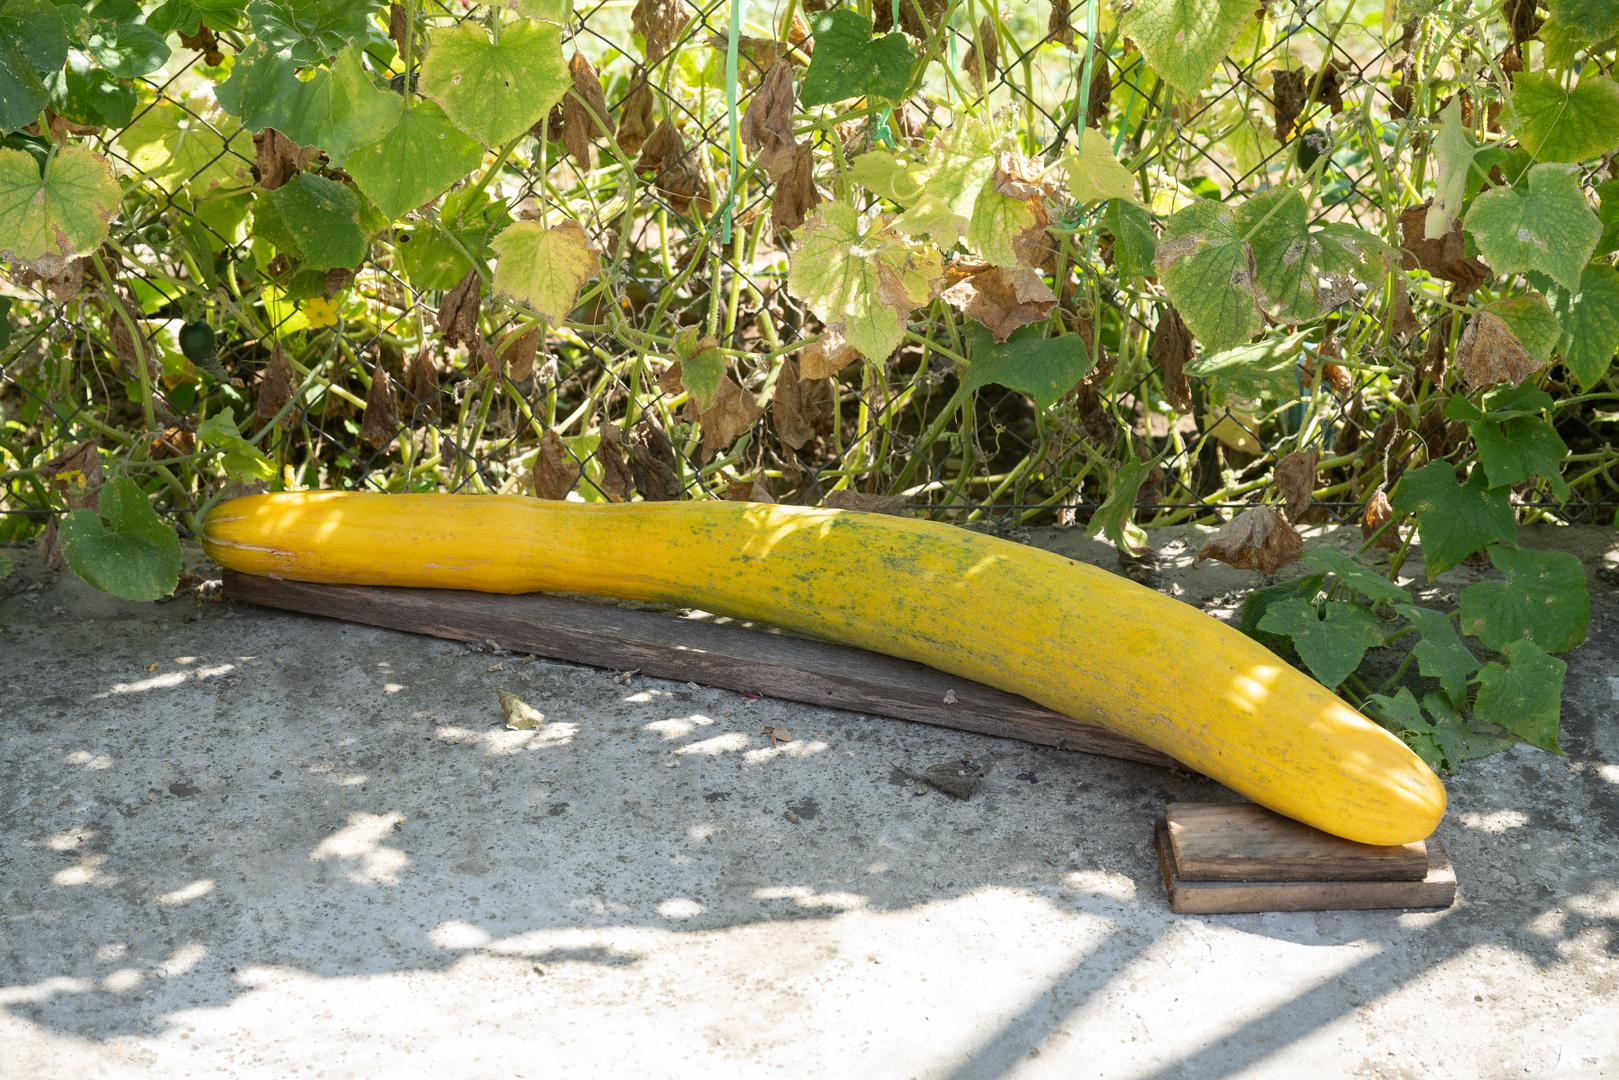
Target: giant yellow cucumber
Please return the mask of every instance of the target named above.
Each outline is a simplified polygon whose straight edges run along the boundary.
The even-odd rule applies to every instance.
[[[1402,844],[1429,836],[1445,809],[1445,791],[1435,774],[1397,738],[1239,632],[1189,606],[1123,578],[1051,553],[933,522],[837,510],[713,501],[591,505],[502,496],[322,492],[252,496],[223,502],[206,519],[203,545],[218,562],[240,571],[316,582],[467,589],[492,592],[562,591],[682,605],[769,623],[924,663],[1019,694],[1065,714],[1098,722],[1169,754],[1265,806],[1339,836],[1371,844]]]

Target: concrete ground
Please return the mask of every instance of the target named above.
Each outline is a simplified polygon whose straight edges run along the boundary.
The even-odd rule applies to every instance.
[[[1613,531],[1570,531],[1533,540],[1577,549],[1594,572],[1591,640],[1569,659],[1563,759],[1523,748],[1473,765],[1450,783],[1452,809],[1440,831],[1461,878],[1461,899],[1448,911],[1182,917],[1169,913],[1150,846],[1152,820],[1166,802],[1223,797],[1216,785],[1142,765],[472,649],[439,641],[186,597],[159,605],[129,605],[23,567],[0,599],[0,1076],[711,1077],[1619,1077],[1619,604]],[[1223,613],[1255,575],[1187,563],[1192,536],[1164,534],[1152,583]],[[919,794],[904,772],[968,754],[989,768],[970,802]],[[514,691],[547,714],[539,731],[505,731],[495,689]],[[1069,532],[1036,538],[1101,562],[1113,558]]]

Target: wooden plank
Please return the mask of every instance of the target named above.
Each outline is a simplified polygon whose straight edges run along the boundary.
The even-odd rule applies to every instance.
[[[1423,842],[1394,846],[1366,845],[1335,837],[1251,803],[1175,803],[1166,808],[1168,834],[1179,879],[1183,881],[1422,881],[1429,871],[1429,857]]]
[[[1178,767],[1168,756],[1100,726],[1056,713],[1020,697],[915,663],[857,649],[729,622],[595,603],[539,593],[511,596],[448,590],[322,585],[226,572],[224,576],[225,596],[232,600],[461,641],[492,641],[502,648],[614,670],[638,670],[647,675],[760,694],[861,713],[896,717],[950,728],[1168,767]]]
[[[1166,824],[1159,822],[1155,837],[1159,863],[1172,911],[1184,914],[1226,914],[1303,911],[1448,908],[1455,900],[1456,878],[1453,866],[1436,837],[1427,841],[1428,868],[1423,881],[1192,882],[1178,877]]]

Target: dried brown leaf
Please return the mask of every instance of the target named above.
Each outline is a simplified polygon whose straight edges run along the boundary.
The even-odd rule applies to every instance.
[[[514,331],[503,340],[498,350],[503,360],[506,376],[515,381],[522,381],[532,376],[542,337],[541,325],[536,324],[523,331]]]
[[[602,466],[603,474],[600,486],[602,493],[613,503],[629,501],[632,492],[633,478],[625,457],[621,434],[617,426],[603,421],[599,428],[599,440],[596,457]]]
[[[1071,0],[1051,0],[1051,8],[1048,20],[1048,37],[1053,38],[1072,51],[1076,49],[1075,32],[1071,23]]]
[[[950,0],[902,0],[898,5],[900,29],[916,39],[927,40],[933,33],[950,5]],[[894,29],[893,7],[892,3],[874,3],[871,8],[876,33],[886,33]],[[806,4],[806,10],[817,10],[817,3]],[[825,3],[822,7],[832,6]]]
[[[777,181],[772,198],[772,225],[777,232],[794,229],[803,223],[809,211],[822,200],[814,183],[812,145],[807,139],[798,145],[787,173]]]
[[[986,15],[980,22],[972,43],[963,60],[962,69],[978,93],[982,96],[987,85],[992,84],[998,72],[999,49],[994,19]]]
[[[632,439],[630,466],[636,489],[646,501],[670,501],[680,498],[683,493],[678,477],[677,460],[672,446],[662,427],[648,417],[643,419],[636,434]]]
[[[268,191],[279,188],[310,164],[320,152],[317,147],[303,147],[273,128],[266,128],[253,136],[255,164],[261,188]]]
[[[818,418],[817,401],[814,395],[816,384],[800,378],[798,362],[790,358],[784,361],[776,382],[771,404],[772,422],[783,444],[797,451],[814,440]]]
[[[1259,506],[1247,509],[1210,536],[1198,552],[1194,562],[1213,559],[1240,569],[1257,569],[1267,573],[1274,572],[1299,558],[1303,550],[1303,539],[1277,507]]]
[[[389,4],[389,36],[400,53],[404,54],[408,48],[409,20],[408,14],[403,4],[396,2]]]
[[[1105,126],[1114,85],[1110,66],[1104,58],[1096,67],[1090,84],[1087,102],[1086,124],[1091,127],[1100,129]]]
[[[758,158],[760,166],[771,180],[779,182],[793,170],[799,145],[792,129],[792,116],[796,101],[792,65],[784,60],[776,63],[769,71],[758,90],[751,99],[741,121],[739,134],[744,146]]]
[[[655,64],[667,55],[680,38],[691,16],[691,10],[684,0],[637,0],[631,15],[632,28],[643,37],[646,60],[649,65]]]
[[[638,67],[631,76],[629,91],[619,105],[619,117],[616,136],[619,147],[627,154],[636,154],[642,147],[652,129],[654,94],[648,82],[645,69]]]
[[[701,452],[704,460],[709,460],[718,452],[729,447],[764,414],[752,395],[740,387],[730,376],[721,377],[713,406],[701,413],[700,422],[702,433]]]
[[[1005,341],[1016,329],[1044,318],[1056,304],[1057,298],[1038,271],[1028,267],[1011,268],[992,266],[958,280],[940,294],[942,299],[989,329],[997,341]]]
[[[407,363],[404,374],[404,386],[413,421],[435,422],[440,416],[440,393],[439,374],[434,355],[427,349],[422,349]]]
[[[1274,133],[1277,140],[1285,144],[1291,141],[1295,134],[1295,124],[1307,104],[1310,75],[1302,69],[1276,70],[1273,76]]]
[[[259,376],[255,390],[255,418],[261,423],[267,423],[274,419],[292,398],[296,382],[296,374],[286,354],[278,342],[272,344],[270,360]],[[292,422],[292,416],[290,412],[281,419],[281,427],[288,427]]]
[[[1276,487],[1285,500],[1286,512],[1289,519],[1296,522],[1312,503],[1320,452],[1317,447],[1302,451],[1296,451],[1285,456],[1276,465],[1274,475]]]
[[[509,730],[536,730],[546,723],[545,715],[516,695],[503,689],[497,689],[498,700],[505,719],[505,727]]]
[[[437,322],[444,341],[449,345],[463,343],[472,347],[481,340],[478,325],[482,285],[477,269],[470,270],[457,284],[444,295],[437,313]]]
[[[840,331],[828,328],[823,331],[820,337],[799,351],[800,374],[802,378],[812,380],[828,378],[858,358],[859,354],[847,341]]]
[[[1476,388],[1506,383],[1516,385],[1545,365],[1529,354],[1504,320],[1489,311],[1478,311],[1463,331],[1456,350],[1456,361],[1470,387]]]
[[[680,210],[684,210],[703,188],[699,155],[687,147],[683,138],[673,123],[666,119],[661,122],[644,144],[636,164],[637,171],[650,171],[655,173],[657,188]]]
[[[1475,290],[1490,280],[1493,274],[1480,258],[1466,256],[1462,222],[1459,216],[1445,236],[1430,240],[1425,237],[1425,227],[1429,204],[1409,208],[1402,213],[1400,219],[1403,246],[1408,254],[1402,261],[1405,269],[1420,268],[1439,278],[1454,283],[1451,297],[1454,301]]]
[[[1395,515],[1385,492],[1379,488],[1368,501],[1361,517],[1361,528],[1363,539],[1370,542],[1372,546],[1397,551],[1403,544],[1398,527],[1392,524]]]
[[[360,432],[361,438],[379,451],[393,441],[399,426],[396,401],[392,380],[384,368],[377,366],[373,372],[372,382],[361,421]]]
[[[592,167],[590,140],[600,136],[612,137],[614,125],[597,72],[583,55],[576,51],[569,65],[573,88],[562,101],[562,141],[570,154],[587,170]]]
[[[46,462],[40,470],[51,488],[72,510],[95,506],[103,475],[97,440],[91,439],[72,447]]]
[[[830,493],[823,501],[823,505],[829,508],[900,516],[904,516],[908,502],[903,495],[872,495],[849,490],[841,490]]]
[[[728,479],[725,497],[728,501],[767,503],[774,503],[775,500],[764,478],[757,475],[750,478],[736,478]]]
[[[538,451],[532,465],[532,480],[536,496],[543,499],[564,500],[583,474],[581,464],[554,430],[547,430],[540,439]]]
[[[1057,190],[1058,183],[1037,161],[1012,152],[1003,152],[998,155],[996,169],[993,177],[995,189],[1000,193],[1014,199],[1025,201],[1041,199]]]
[[[1181,413],[1191,413],[1193,406],[1189,383],[1184,373],[1184,366],[1193,359],[1195,340],[1174,307],[1166,305],[1156,326],[1150,352],[1151,359],[1163,376],[1166,399]]]

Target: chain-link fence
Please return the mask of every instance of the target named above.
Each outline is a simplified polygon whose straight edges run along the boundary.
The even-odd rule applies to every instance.
[[[802,64],[809,49],[792,8],[749,4],[738,36],[728,2],[644,1],[579,6],[564,32],[565,52],[587,60],[609,116],[570,140],[563,106],[453,192],[433,219],[411,214],[374,236],[365,262],[301,293],[257,251],[238,196],[272,184],[287,155],[219,111],[211,95],[242,39],[199,32],[160,74],[140,80],[133,118],[120,128],[77,129],[130,183],[109,243],[52,278],[15,278],[11,341],[0,350],[0,405],[17,432],[50,428],[54,462],[22,459],[5,492],[5,512],[44,518],[58,510],[71,448],[93,438],[179,473],[199,453],[200,404],[216,382],[277,474],[298,486],[575,493],[589,499],[729,497],[908,508],[955,521],[1084,523],[1110,492],[1120,463],[1152,462],[1136,500],[1138,521],[1209,521],[1263,496],[1282,457],[1314,451],[1314,517],[1352,520],[1412,462],[1457,448],[1460,426],[1412,402],[1457,329],[1443,308],[1418,303],[1389,331],[1386,298],[1355,297],[1300,349],[1295,399],[1281,403],[1224,398],[1182,373],[1165,304],[1153,286],[1122,288],[1105,243],[1083,227],[1059,271],[1057,316],[1086,336],[1096,368],[1051,410],[995,385],[959,396],[959,366],[916,334],[885,364],[854,363],[824,378],[806,378],[797,348],[820,324],[784,286],[793,230],[772,227],[772,186],[732,142],[734,126],[776,61]],[[875,26],[938,41],[939,58],[983,96],[963,103],[959,88],[931,78],[899,109],[804,122],[815,149],[817,190],[838,182],[819,165],[877,143],[920,146],[967,108],[998,117],[1031,157],[1049,162],[1088,123],[1183,196],[1243,197],[1296,174],[1300,137],[1321,138],[1334,158],[1317,191],[1320,213],[1399,242],[1387,160],[1409,146],[1392,122],[1411,113],[1410,39],[1351,18],[1344,5],[1277,5],[1195,99],[1170,96],[1105,13],[1055,0],[992,12],[986,4],[878,3]],[[510,217],[578,221],[602,254],[602,272],[566,326],[546,328],[493,298],[475,269],[489,235]],[[738,392],[718,438],[669,369],[682,355],[668,341],[719,351]],[[174,329],[204,309],[222,332],[205,380],[178,360]],[[170,511],[194,510],[209,486],[181,476],[164,499]],[[149,355],[154,424],[143,424],[131,357]],[[437,25],[482,17],[479,8],[434,0],[421,15]],[[1547,509],[1563,520],[1612,520],[1611,504],[1586,501]],[[402,90],[416,75],[371,55],[372,75]],[[1561,419],[1569,444],[1604,441],[1588,418]],[[108,295],[138,318],[124,322],[88,298]],[[912,314],[912,326],[952,315],[938,304]],[[724,73],[734,47],[739,78]]]

